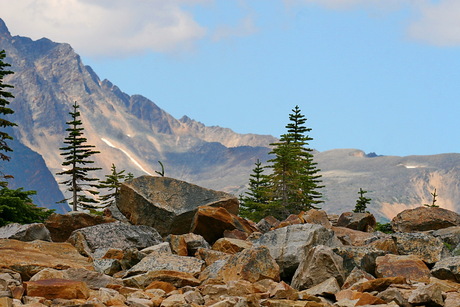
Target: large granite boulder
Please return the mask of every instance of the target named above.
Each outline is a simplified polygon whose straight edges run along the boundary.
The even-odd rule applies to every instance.
[[[342,245],[335,235],[333,231],[317,224],[296,224],[270,231],[264,234],[254,242],[254,246],[265,246],[269,249],[270,253],[280,267],[280,272],[282,280],[287,280],[292,277],[300,262],[305,256],[308,251],[314,246],[319,245],[333,246]]]
[[[18,223],[13,223],[7,225],[0,228],[0,239],[13,239],[23,241],[32,241],[36,240],[51,241],[50,231],[46,228],[44,224],[40,223],[27,224],[23,225]]]
[[[138,225],[145,225],[153,227],[162,235],[173,234],[182,234],[190,232],[192,222],[198,207],[203,206],[223,207],[232,214],[238,214],[239,204],[237,198],[227,193],[207,189],[182,181],[165,177],[142,176],[121,184],[120,194],[117,204],[120,211],[129,219],[131,223]]]
[[[112,248],[120,249],[122,250],[132,248],[143,249],[163,242],[162,238],[154,228],[143,225],[131,225],[120,222],[113,222],[84,228],[74,231],[68,240],[71,244],[75,246],[81,254],[91,256],[98,250],[106,250]]]
[[[396,233],[392,234],[392,238],[395,243],[397,248],[398,254],[403,255],[415,255],[420,257],[425,263],[429,264],[433,264],[443,258],[450,256],[450,252],[442,241],[442,240],[426,233]]]
[[[430,271],[426,264],[418,256],[412,255],[397,255],[387,254],[389,255],[381,256],[376,258],[376,277],[380,278],[387,277],[394,277],[401,276],[413,281],[417,281],[428,282],[430,277]]]
[[[37,240],[32,242],[24,242],[16,240],[0,239],[0,263],[2,267],[10,269],[20,273],[23,280],[29,280],[31,276],[46,268],[64,269],[67,268],[84,268],[88,270],[93,270],[93,267],[86,257],[83,257],[70,243],[55,243]]]
[[[321,283],[332,277],[340,284],[343,284],[345,279],[345,271],[343,265],[343,260],[339,255],[335,254],[330,247],[322,245],[317,245],[309,250],[305,256],[301,261],[293,277],[291,285],[294,289],[301,290],[308,289]]]
[[[442,279],[450,280],[456,282],[460,282],[460,255],[455,257],[451,257],[443,259],[435,264],[432,270],[431,269],[431,274],[435,277]]]
[[[394,231],[401,232],[414,232],[421,231],[436,230],[453,226],[460,226],[460,214],[449,210],[437,207],[431,207],[421,206],[416,208],[405,210],[396,215],[391,222],[391,225]]]
[[[49,231],[53,242],[65,242],[70,236],[72,232],[78,229],[84,228],[101,224],[106,223],[110,223],[115,221],[115,219],[107,217],[75,211],[73,211],[66,214],[57,214],[55,213],[48,217],[44,224]]]

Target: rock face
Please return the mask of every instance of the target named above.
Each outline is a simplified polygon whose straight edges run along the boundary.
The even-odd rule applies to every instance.
[[[139,226],[126,224],[118,222],[113,222],[84,228],[74,231],[68,241],[76,247],[84,255],[91,255],[98,250],[105,250],[111,248],[126,249],[134,247],[138,249],[141,249],[155,245],[162,242],[162,239],[156,230],[148,226],[142,225]]]
[[[368,213],[343,212],[340,216],[337,222],[336,226],[340,227],[344,227],[356,230],[368,232],[366,231],[373,231],[376,224],[375,218],[372,214]]]
[[[257,240],[255,242],[255,246],[267,246],[271,255],[277,262],[280,267],[280,273],[283,278],[290,278],[298,267],[300,262],[311,248],[316,245],[323,245],[330,246],[338,244],[339,246],[341,244],[335,236],[333,232],[320,225],[314,224],[298,224],[277,229],[266,233]]]
[[[70,212],[66,214],[52,214],[45,222],[45,226],[49,231],[53,242],[65,242],[70,236],[73,231],[79,229],[100,224],[114,222],[115,219],[106,217],[89,214],[82,212]]]
[[[36,273],[45,268],[84,268],[89,270],[93,270],[92,266],[85,257],[81,256],[75,248],[70,243],[54,243],[42,241],[25,242],[14,240],[0,239],[0,260],[1,266],[12,269],[20,273],[23,279],[27,280]]]
[[[31,224],[23,225],[16,223],[12,223],[0,228],[0,239],[13,239],[23,241],[32,241],[36,240],[51,241],[50,231],[46,228],[44,224],[40,223],[35,223]]]
[[[460,226],[460,214],[443,208],[421,206],[414,209],[405,210],[395,216],[391,222],[392,227],[395,231],[404,232],[414,232],[421,231],[436,230],[454,226]]]
[[[182,234],[190,232],[192,222],[196,212],[200,206],[206,206],[223,207],[233,214],[237,214],[239,205],[237,199],[232,195],[207,189],[175,179],[164,177],[141,176],[123,184],[120,189],[120,196],[117,205],[120,211],[129,219],[131,223],[138,225],[147,225],[155,228],[161,235],[172,234]]]

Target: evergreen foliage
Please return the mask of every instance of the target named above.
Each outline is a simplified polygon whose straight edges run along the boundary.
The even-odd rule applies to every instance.
[[[436,188],[435,188],[433,193],[429,193],[431,194],[433,198],[432,199],[432,203],[430,205],[426,204],[424,204],[424,206],[429,207],[440,207],[436,204],[437,200],[436,197],[439,195],[436,192]]]
[[[164,166],[162,162],[160,161],[157,162],[159,163],[161,167],[161,171],[155,171],[155,173],[156,173],[162,177],[164,177],[165,172],[164,170]]]
[[[111,174],[105,176],[107,180],[100,181],[99,188],[106,189],[110,192],[109,193],[101,196],[99,199],[102,203],[102,207],[110,206],[115,203],[119,194],[119,189],[122,181],[126,181],[128,176],[124,174],[125,170],[120,171],[118,172],[116,168],[115,164],[112,164],[111,170]]]
[[[371,199],[364,196],[364,194],[368,193],[368,191],[362,190],[362,188],[359,189],[361,190],[357,193],[360,194],[360,195],[357,201],[356,202],[355,208],[353,211],[353,212],[358,213],[365,213],[366,211],[367,205],[370,203]]]
[[[268,176],[264,174],[264,168],[261,166],[262,164],[259,159],[256,160],[255,167],[250,175],[248,192],[245,192],[245,194],[240,196],[240,215],[244,217],[252,220],[257,222],[261,219],[269,214],[269,199],[268,194],[269,180]]]
[[[281,135],[279,142],[270,144],[273,148],[270,154],[275,155],[269,162],[273,163],[268,167],[272,169],[272,173],[269,177],[270,185],[271,215],[283,219],[292,213],[296,214],[314,208],[318,208],[315,205],[322,203],[322,194],[317,190],[322,188],[320,171],[313,159],[312,149],[308,147],[312,138],[306,134],[312,130],[305,126],[306,119],[297,105],[289,116],[290,121],[286,126],[287,130],[286,134]]]
[[[72,192],[72,196],[62,201],[71,200],[70,204],[75,212],[80,208],[95,208],[98,201],[86,194],[97,195],[99,191],[91,189],[99,186],[94,183],[99,179],[89,177],[88,172],[99,170],[102,168],[90,167],[85,165],[95,163],[90,157],[100,152],[92,149],[96,146],[86,144],[87,140],[83,134],[84,129],[80,117],[79,106],[76,101],[73,106],[73,111],[69,113],[73,119],[67,123],[70,127],[65,130],[69,133],[64,142],[68,146],[60,148],[61,155],[65,157],[62,166],[66,169],[56,175],[68,176],[69,178],[59,183],[68,186],[68,191]]]
[[[11,66],[11,65],[3,61],[6,56],[4,49],[0,53],[0,116],[5,116],[15,113],[9,106],[9,99],[15,96],[6,89],[13,88],[13,85],[5,84],[3,80],[6,76],[15,73],[7,68]],[[10,157],[6,154],[12,151],[12,148],[8,145],[7,141],[14,139],[8,133],[4,131],[0,131],[0,160],[5,161],[9,161]],[[16,126],[16,124],[4,118],[0,118],[0,127],[4,128]],[[7,181],[0,181],[0,187],[7,187]],[[13,177],[9,175],[1,174],[1,178],[6,179]]]
[[[55,211],[54,209],[50,210],[45,208],[40,208],[33,204],[30,196],[37,193],[34,191],[25,191],[21,188],[14,190],[4,187],[0,189],[0,227],[12,223],[28,224],[31,223],[39,223],[43,222]]]

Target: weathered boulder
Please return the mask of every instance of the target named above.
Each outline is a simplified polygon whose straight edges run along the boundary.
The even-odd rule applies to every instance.
[[[43,223],[39,223],[27,224],[23,225],[18,223],[14,223],[1,227],[0,228],[0,239],[13,239],[23,241],[32,241],[36,240],[51,241],[50,233]]]
[[[272,216],[267,216],[259,221],[256,225],[256,227],[260,232],[264,233],[276,228],[280,223],[281,222],[274,217]]]
[[[341,244],[335,235],[333,231],[317,224],[299,224],[285,227],[270,231],[262,235],[259,239],[254,241],[254,246],[265,246],[269,249],[270,253],[280,267],[280,273],[283,280],[291,279],[300,262],[305,256],[305,255],[312,247],[317,245],[336,246]]]
[[[460,283],[460,255],[455,257],[449,257],[441,260],[436,263],[432,269],[431,273],[434,277],[445,280],[450,280],[455,282]]]
[[[138,263],[132,267],[128,270],[126,276],[136,275],[150,271],[157,271],[164,270],[177,271],[184,272],[192,274],[197,274],[201,272],[204,267],[204,261],[194,257],[184,256],[178,256],[180,255],[153,252],[146,256]]]
[[[394,231],[403,232],[414,232],[421,231],[436,230],[453,226],[460,226],[460,214],[443,208],[422,206],[412,209],[408,209],[401,212],[392,219],[391,224]]]
[[[151,284],[152,282],[157,281],[161,281],[170,283],[176,287],[181,288],[187,286],[196,286],[200,284],[200,281],[194,277],[191,273],[177,271],[165,270],[160,270],[156,271],[150,271],[146,273],[130,277],[123,279],[123,283],[127,286],[139,288],[144,288]]]
[[[69,243],[55,243],[37,240],[30,242],[24,242],[16,240],[0,239],[0,262],[2,267],[11,269],[20,273],[23,280],[28,280],[36,273],[45,268],[54,268],[58,269],[73,268],[85,268],[89,270],[93,270],[91,263],[84,257]]]
[[[243,250],[244,249],[249,248],[253,245],[251,242],[237,239],[225,238],[221,238],[214,243],[212,247],[213,250],[220,251],[225,253],[234,254],[239,252]]]
[[[328,229],[332,227],[332,225],[328,218],[328,217],[327,213],[323,210],[311,209],[309,211],[303,212],[299,215],[300,217],[304,222],[304,223],[317,224],[321,225]]]
[[[239,280],[246,280],[250,282],[256,282],[263,279],[271,279],[275,281],[280,281],[279,270],[279,266],[270,254],[269,250],[265,247],[252,247],[244,250],[237,254],[231,255],[219,271],[218,276],[225,282]]]
[[[185,256],[192,256],[196,253],[199,248],[211,248],[208,242],[200,235],[192,233],[186,233],[188,234],[176,235],[169,235],[166,239],[169,243],[173,252],[178,255]]]
[[[372,214],[368,213],[343,212],[340,216],[337,222],[336,226],[340,227],[344,227],[356,230],[367,232],[372,232],[376,225],[376,219]]]
[[[230,254],[224,252],[208,249],[203,248],[199,248],[194,256],[201,260],[205,261],[206,266],[208,266],[215,262],[215,261],[224,259],[230,257]]]
[[[42,280],[25,282],[26,292],[28,296],[35,296],[44,297],[48,299],[54,299],[58,298],[67,299],[87,299],[89,296],[89,289],[85,283],[80,281],[76,281],[63,279],[46,279]]]
[[[239,204],[237,198],[227,193],[210,190],[182,181],[165,177],[142,176],[121,184],[120,193],[117,205],[120,211],[129,219],[131,223],[138,225],[145,225],[153,227],[162,235],[173,234],[182,234],[190,232],[192,223],[198,207],[202,206],[223,207],[229,212],[236,215],[238,212]]]
[[[444,306],[444,301],[441,290],[439,286],[435,284],[430,284],[426,285],[422,285],[412,292],[408,300],[409,303],[415,305],[438,306]]]
[[[161,243],[163,241],[161,237],[155,229],[151,227],[143,225],[131,225],[119,222],[112,222],[84,228],[74,231],[68,240],[74,246],[84,255],[92,255],[96,250],[113,248],[122,249],[134,248],[141,249]]]
[[[426,264],[418,256],[412,255],[395,255],[390,254],[383,256],[376,258],[376,276],[380,278],[385,277],[396,277],[401,276],[414,281],[420,281],[425,282],[429,281],[430,275],[430,271]]]
[[[345,277],[345,271],[343,267],[343,259],[333,252],[332,248],[322,245],[317,245],[310,249],[302,259],[292,279],[291,286],[298,290],[303,290],[319,284],[331,277],[335,278],[339,284],[343,284]]]
[[[420,257],[424,261],[429,264],[432,264],[446,257],[450,256],[449,251],[444,244],[440,239],[426,233],[396,233],[392,234],[392,238],[395,243],[397,248],[398,254],[403,255],[415,255]]]
[[[354,268],[358,268],[363,270],[370,274],[374,274],[376,265],[376,258],[380,256],[385,256],[386,252],[375,248],[370,246],[339,246],[333,248],[334,253],[342,257],[343,261],[343,266],[347,274],[351,273]]]
[[[231,213],[222,207],[203,206],[198,208],[191,227],[191,232],[201,235],[205,240],[211,244],[223,236],[225,230],[229,230],[238,229],[249,234],[257,230],[248,222],[248,221]]]
[[[342,289],[346,289],[357,286],[358,285],[370,280],[374,280],[375,278],[373,275],[355,267],[348,275],[345,281],[342,286]]]
[[[303,293],[305,293],[309,294],[313,296],[334,297],[335,297],[336,292],[337,294],[341,289],[339,284],[336,279],[337,278],[331,277],[329,277],[329,278],[322,282],[303,291]]]
[[[453,250],[454,248],[460,244],[460,226],[454,226],[450,227],[428,232],[432,235],[442,240],[448,248]]]
[[[392,285],[399,284],[407,284],[407,282],[406,278],[401,276],[396,276],[398,277],[386,277],[369,280],[362,283],[352,288],[360,292],[372,292],[376,291],[380,292],[385,290]]]
[[[70,236],[73,231],[79,229],[97,225],[105,223],[110,223],[115,221],[115,219],[107,217],[89,214],[82,212],[73,211],[65,214],[57,214],[55,213],[48,217],[48,218],[45,222],[45,226],[49,231],[53,242],[65,242]]]
[[[339,227],[335,226],[331,227],[338,239],[345,245],[362,246],[368,246],[371,242],[379,240],[382,237],[376,233],[365,232],[352,229],[344,227]]]
[[[46,280],[53,279],[62,279],[78,281],[84,282],[91,289],[97,289],[111,285],[123,285],[121,279],[117,279],[101,273],[92,271],[82,268],[71,268],[64,270],[59,270],[50,268],[46,268],[37,273],[30,278],[30,281]]]

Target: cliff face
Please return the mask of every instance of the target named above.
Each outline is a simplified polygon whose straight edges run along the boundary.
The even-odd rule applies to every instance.
[[[151,101],[140,95],[129,96],[107,80],[101,80],[91,68],[83,64],[80,58],[68,44],[58,44],[44,38],[36,41],[23,37],[11,36],[3,22],[0,22],[0,50],[4,49],[7,55],[6,62],[11,64],[14,74],[6,78],[5,82],[15,87],[12,91],[16,98],[10,103],[15,112],[10,119],[19,125],[13,132],[16,139],[26,147],[42,156],[47,168],[54,174],[61,170],[62,157],[59,150],[66,135],[66,121],[70,120],[69,112],[74,101],[80,105],[81,117],[88,142],[96,147],[102,153],[95,156],[96,164],[104,169],[96,175],[100,178],[109,173],[111,164],[115,163],[118,169],[123,169],[136,175],[153,174],[160,168],[158,161],[164,163],[166,176],[177,178],[215,189],[231,192],[241,191],[256,158],[266,159],[269,143],[275,141],[274,137],[249,134],[245,135],[238,134],[229,129],[218,127],[208,127],[187,117],[177,120]]]

